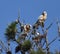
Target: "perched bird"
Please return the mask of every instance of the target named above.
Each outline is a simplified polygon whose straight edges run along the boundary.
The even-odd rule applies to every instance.
[[[47,18],[47,12],[45,10],[38,18],[37,22],[33,25],[33,29],[38,29],[39,24],[41,27],[44,27],[44,22]]]
[[[28,33],[31,29],[31,25],[27,24],[28,25],[24,25],[24,32]]]
[[[41,23],[41,21],[45,21],[47,18],[47,12],[45,10],[38,18],[40,21]]]
[[[24,39],[28,36],[28,32],[29,33],[31,29],[31,25],[29,24],[27,24],[22,27],[23,31],[20,35],[18,39],[17,40],[18,42],[22,39],[26,40]]]
[[[38,17],[38,21],[40,24],[40,26],[44,27],[44,22],[47,18],[47,12],[45,11]]]

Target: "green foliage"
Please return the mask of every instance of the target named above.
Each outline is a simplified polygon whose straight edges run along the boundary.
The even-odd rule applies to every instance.
[[[30,41],[29,40],[25,40],[23,44],[22,45],[22,50],[24,51],[28,51],[31,47],[32,46]]]
[[[5,33],[6,37],[8,40],[13,39],[11,40],[15,39],[16,29],[17,31],[16,26],[17,23],[16,22],[13,22],[9,25],[8,26],[6,29],[6,32]]]
[[[30,41],[29,40],[25,40],[24,43],[19,44],[15,49],[16,54],[18,51],[25,52],[29,50],[30,50],[31,46],[32,46]]]
[[[36,51],[33,50],[32,49],[30,54],[46,54],[45,51],[44,53],[42,49],[40,49]]]
[[[55,54],[60,54],[60,51],[56,50],[55,49]]]
[[[38,49],[40,50],[37,50],[37,54],[46,54],[45,51],[44,53],[42,49]]]
[[[31,50],[30,54],[36,54],[36,52],[37,51]]]

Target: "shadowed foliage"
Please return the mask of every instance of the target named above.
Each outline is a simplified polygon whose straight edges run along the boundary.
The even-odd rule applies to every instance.
[[[18,23],[15,22],[13,22],[9,25],[8,26],[6,29],[6,30],[5,34],[8,40],[11,40],[9,39],[14,40],[15,38],[16,32],[17,28],[16,30],[16,24]]]

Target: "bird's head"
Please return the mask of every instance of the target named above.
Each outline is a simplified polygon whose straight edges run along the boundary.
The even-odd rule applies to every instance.
[[[43,19],[46,20],[47,16],[47,12],[45,11],[41,14],[43,15]]]
[[[44,15],[47,16],[47,12],[45,10],[42,14],[44,17]]]

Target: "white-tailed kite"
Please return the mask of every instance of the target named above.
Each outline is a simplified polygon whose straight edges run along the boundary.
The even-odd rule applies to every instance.
[[[45,10],[38,18],[39,20],[44,21],[47,19],[47,12]]]
[[[38,18],[37,22],[33,25],[34,30],[35,29],[38,29],[39,24],[40,26],[43,27],[44,27],[44,22],[47,18],[47,12],[45,10]]]
[[[38,20],[41,26],[44,27],[44,22],[47,18],[47,12],[45,10],[38,18]]]

